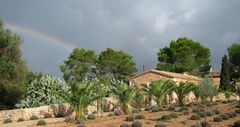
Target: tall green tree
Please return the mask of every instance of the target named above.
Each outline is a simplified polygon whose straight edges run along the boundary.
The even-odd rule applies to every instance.
[[[0,19],[0,103],[7,105],[12,107],[17,103],[24,93],[24,82],[27,72],[27,68],[21,54],[20,46],[22,42],[21,38],[17,35],[13,33],[8,29],[5,29],[2,21]]]
[[[230,76],[232,80],[240,80],[240,43],[236,43],[232,44],[229,48],[228,46],[228,51],[230,66]]]
[[[114,50],[110,48],[107,48],[105,51],[101,52],[98,58],[97,64],[97,68],[99,72],[99,76],[100,75],[107,77],[112,77],[109,79],[115,78],[115,79],[127,81],[129,77],[134,75],[137,70],[136,68],[136,64],[133,59],[133,57],[126,53],[122,51]]]
[[[219,88],[225,91],[231,89],[232,87],[230,85],[230,79],[229,66],[229,62],[227,57],[226,54],[225,54],[222,59],[222,65],[220,79],[220,84]]]
[[[67,82],[70,81],[82,81],[87,78],[90,78],[95,76],[95,72],[97,56],[94,50],[83,49],[77,48],[73,50],[73,51],[70,55],[64,62],[65,63],[60,66],[60,70],[63,72],[63,77]]]
[[[181,73],[187,72],[194,75],[203,75],[207,74],[210,69],[210,52],[209,48],[206,47],[197,42],[185,37],[181,38],[179,38],[175,41],[176,40],[171,41],[169,47],[161,48],[158,53],[158,57],[159,63],[157,64],[157,68],[158,70],[162,70],[174,72]]]

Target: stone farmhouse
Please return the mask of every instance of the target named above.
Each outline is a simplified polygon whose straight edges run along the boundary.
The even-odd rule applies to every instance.
[[[180,83],[181,82],[187,82],[185,81],[191,82],[197,85],[201,79],[201,77],[191,75],[187,74],[184,73],[184,74],[177,73],[164,71],[154,70],[151,70],[144,72],[134,76],[129,79],[131,84],[133,81],[137,86],[141,87],[142,86],[148,85],[153,81],[159,80],[162,79],[172,80],[176,82],[176,84]],[[220,73],[216,72],[210,72],[209,75],[213,80],[214,81],[214,85],[219,86],[220,82]],[[191,92],[185,99],[186,102],[189,102],[195,98],[194,94]],[[174,92],[170,98],[169,96],[170,101],[169,101],[170,103],[174,102],[178,100],[176,95]]]

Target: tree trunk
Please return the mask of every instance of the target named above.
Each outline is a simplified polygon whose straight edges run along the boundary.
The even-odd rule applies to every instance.
[[[76,108],[76,113],[75,120],[85,119],[84,118],[84,110],[80,108],[78,108],[77,110]]]
[[[128,104],[123,104],[123,110],[124,114],[127,114],[125,115],[129,114],[129,109]]]

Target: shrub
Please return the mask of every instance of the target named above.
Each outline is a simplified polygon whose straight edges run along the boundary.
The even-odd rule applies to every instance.
[[[190,113],[186,110],[182,110],[181,113],[183,115],[188,115]]]
[[[46,122],[43,120],[39,120],[37,123],[37,125],[46,125]]]
[[[195,107],[197,108],[193,108],[193,112],[195,113],[204,112],[204,109],[203,108]]]
[[[136,116],[135,114],[135,119],[145,119],[145,116],[142,114],[137,114]]]
[[[115,110],[114,113],[114,115],[119,116],[123,113],[122,112],[121,110]]]
[[[200,116],[196,114],[193,114],[190,119],[193,120],[200,120]]]
[[[52,115],[48,113],[45,113],[44,116],[44,118],[52,118]]]
[[[228,114],[232,117],[236,117],[237,115],[237,113],[235,112],[228,112],[230,113],[226,113]]]
[[[8,119],[5,119],[3,123],[12,123],[13,122],[11,118],[6,118]]]
[[[88,119],[92,120],[96,118],[96,115],[92,114],[89,114],[87,118]]]
[[[80,124],[76,127],[86,127],[86,125],[84,124]]]
[[[234,121],[233,127],[240,127],[240,120],[239,120],[235,122]]]
[[[189,111],[188,107],[181,107],[180,110],[180,112],[184,110],[185,111]]]
[[[170,114],[171,118],[178,118],[178,114],[176,113],[172,113]]]
[[[158,110],[159,111],[164,111],[164,108],[163,107],[159,107]]]
[[[216,114],[220,114],[220,111],[216,109],[217,110],[213,110],[214,113]]]
[[[135,117],[131,115],[132,116],[127,116],[126,119],[126,121],[134,121],[135,119]]]
[[[206,112],[206,116],[212,116],[213,114],[213,112]]]
[[[208,122],[201,122],[201,126],[204,127],[211,127],[211,124]]]
[[[181,121],[179,122],[183,124],[183,125],[187,125],[188,123],[188,121],[186,120]]]
[[[132,123],[132,127],[142,127],[142,122],[140,121],[135,121]]]
[[[217,116],[213,118],[213,121],[216,122],[220,122],[224,119],[221,118],[223,117]]]
[[[63,93],[69,92],[70,88],[69,85],[65,84],[67,83],[59,78],[58,78],[44,74],[38,73],[34,73],[33,76],[34,74],[32,81],[29,81],[29,83],[27,87],[26,95],[24,96],[23,100],[21,100],[19,104],[17,104],[15,105],[19,108],[34,107],[38,107],[44,105],[58,104],[63,103],[65,102],[63,98],[59,95],[65,94]]]
[[[233,115],[233,113],[232,115],[229,111],[228,113],[224,113],[229,116],[229,118],[235,117]]]
[[[37,116],[33,115],[32,115],[30,119],[31,120],[35,120],[39,119]]]
[[[152,109],[148,106],[146,106],[145,109],[145,111],[148,111]]]
[[[173,106],[169,106],[168,110],[173,111],[175,111],[175,106],[171,105]]]
[[[222,117],[223,120],[228,120],[229,118],[229,116],[225,114],[223,114],[219,116]]]
[[[158,123],[159,124],[157,124],[153,127],[166,127],[166,125]]]
[[[125,123],[124,123],[119,126],[121,127],[131,127],[129,124]]]
[[[152,105],[151,108],[152,112],[158,112],[159,111],[159,107],[156,105]]]
[[[240,108],[240,104],[239,104],[234,107],[236,108]]]
[[[139,113],[139,110],[135,108],[133,110],[132,108],[132,113]]]
[[[111,112],[107,115],[110,116],[114,116],[114,112]]]
[[[166,120],[170,120],[172,118],[168,115],[164,115],[161,117],[162,118],[160,119],[165,121]]]
[[[205,112],[201,112],[197,113],[201,118],[205,117],[206,116]]]
[[[24,118],[20,118],[16,121],[19,122],[25,121],[25,119]]]
[[[76,127],[86,127],[86,125],[84,124],[80,124]]]
[[[236,109],[235,112],[239,114],[240,114],[240,109]]]
[[[191,127],[203,127],[199,124],[194,124],[196,125],[191,125]]]

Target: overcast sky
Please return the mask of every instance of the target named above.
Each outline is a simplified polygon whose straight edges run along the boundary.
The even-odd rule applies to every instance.
[[[240,42],[240,0],[147,0],[0,0],[0,17],[4,22],[11,23],[28,28],[33,29],[57,38],[76,47],[92,49],[98,52],[105,50],[108,47],[125,51],[132,55],[136,61],[139,71],[144,64],[147,69],[155,68],[157,62],[157,53],[159,49],[169,45],[170,41],[185,36],[200,42],[211,49],[211,63],[214,71],[220,71],[221,59],[228,46],[234,43]],[[26,60],[29,67],[35,71],[40,71],[58,76],[62,76],[59,70],[59,66],[72,50],[67,49],[47,39],[13,28],[12,29],[22,36],[24,41],[22,47],[23,55]]]

